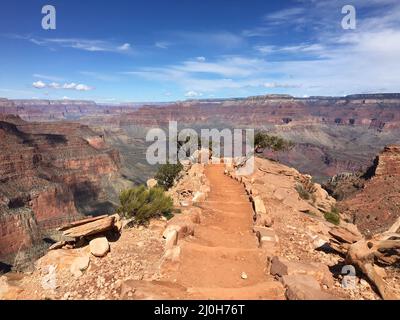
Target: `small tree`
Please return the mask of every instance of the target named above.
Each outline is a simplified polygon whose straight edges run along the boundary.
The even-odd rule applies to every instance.
[[[258,153],[263,153],[264,149],[269,149],[275,152],[287,151],[291,150],[294,146],[294,143],[277,136],[268,135],[267,133],[259,131],[255,135],[254,139],[255,151]]]
[[[173,208],[173,200],[168,196],[166,196],[164,190],[158,187],[147,189],[144,185],[122,191],[119,197],[121,204],[117,211],[122,216],[128,218],[134,218],[135,223],[140,224],[146,224],[150,219],[158,216],[170,214]]]
[[[182,171],[183,167],[181,163],[176,164],[172,164],[168,163],[167,164],[161,165],[157,172],[155,176],[155,178],[157,181],[159,186],[163,187],[166,191],[167,190],[173,186],[175,180],[181,171]]]

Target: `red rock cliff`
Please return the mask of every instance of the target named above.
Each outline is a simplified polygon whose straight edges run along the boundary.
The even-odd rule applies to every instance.
[[[366,234],[373,234],[384,231],[393,224],[400,215],[400,146],[394,145],[386,147],[375,160],[375,164],[367,173],[370,177],[365,183],[364,188],[351,197],[340,203],[341,210],[351,216],[362,232]]]
[[[74,123],[27,123],[14,116],[0,116],[0,194],[0,258],[11,255],[21,250],[28,249],[40,239],[40,231],[46,229],[57,227],[61,224],[79,217],[79,203],[88,199],[95,200],[100,195],[104,176],[108,177],[116,173],[119,168],[119,156],[116,151],[107,147],[102,137],[97,135],[87,127]]]

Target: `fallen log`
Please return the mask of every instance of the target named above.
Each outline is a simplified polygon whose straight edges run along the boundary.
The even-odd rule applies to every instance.
[[[398,233],[400,226],[400,217],[388,231],[374,236],[372,239],[368,240],[363,238],[356,241],[355,233],[344,231],[344,229],[336,228],[332,229],[329,233],[334,238],[330,240],[331,247],[335,250],[345,255],[347,264],[357,267],[371,282],[376,288],[381,296],[385,300],[394,300],[400,298],[396,294],[392,292],[383,279],[378,273],[375,267],[375,263],[379,262],[387,264],[395,264],[400,258],[400,233]]]
[[[379,259],[382,254],[381,250],[394,249],[400,248],[400,240],[360,240],[349,247],[346,258],[346,263],[354,265],[365,274],[378,290],[382,298],[386,300],[391,300],[400,299],[395,294],[391,292],[384,281],[375,270],[374,265],[375,261]]]

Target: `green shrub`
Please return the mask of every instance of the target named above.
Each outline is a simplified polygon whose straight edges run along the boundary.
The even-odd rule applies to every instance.
[[[275,152],[287,151],[291,150],[294,146],[294,143],[290,141],[284,139],[277,136],[268,135],[267,133],[259,131],[255,134],[254,141],[256,152],[261,153],[266,149],[269,149]]]
[[[117,212],[122,216],[128,218],[134,218],[134,222],[138,224],[145,224],[152,218],[163,215],[169,215],[173,208],[173,201],[170,197],[166,195],[163,189],[158,187],[148,189],[144,186],[140,186],[122,191],[119,197],[121,204]]]
[[[327,221],[332,223],[336,225],[339,225],[340,223],[340,215],[339,210],[335,207],[334,206],[331,210],[331,212],[328,212],[324,213],[324,216]]]
[[[175,180],[178,176],[181,171],[182,171],[183,167],[181,163],[176,164],[172,164],[166,163],[168,164],[161,165],[156,174],[155,177],[158,183],[158,185],[167,190],[173,186]]]

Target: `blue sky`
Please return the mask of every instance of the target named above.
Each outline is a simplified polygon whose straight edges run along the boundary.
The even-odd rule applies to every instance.
[[[322,95],[344,95],[354,93],[387,92],[400,92],[400,2],[396,0],[294,0],[290,1],[186,0],[140,1],[50,0],[44,1],[2,0],[0,16],[0,97],[14,98],[67,99],[88,99],[104,102],[168,101],[195,98],[222,98],[277,93],[285,93],[299,96]],[[42,30],[42,7],[47,4],[54,5],[57,11],[57,30]],[[343,5],[353,4],[357,13],[357,29],[345,31],[341,26]]]

